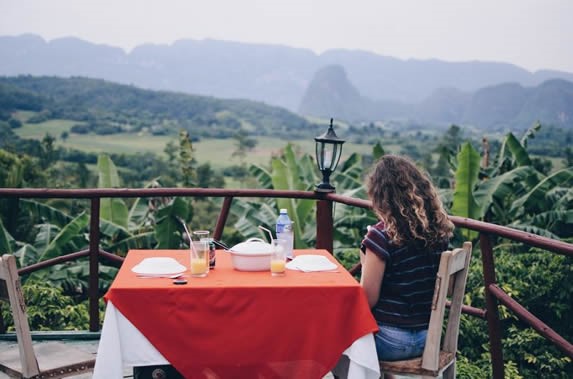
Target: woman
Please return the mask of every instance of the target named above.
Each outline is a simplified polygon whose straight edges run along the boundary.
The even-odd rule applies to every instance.
[[[376,346],[379,359],[387,361],[409,359],[423,354],[430,314],[435,281],[441,253],[447,249],[454,227],[449,220],[436,191],[428,176],[418,169],[413,162],[405,158],[386,154],[379,160],[367,181],[368,194],[380,222],[369,229],[361,245],[361,256],[362,270],[361,283],[367,296],[368,301],[380,330],[375,336]]]

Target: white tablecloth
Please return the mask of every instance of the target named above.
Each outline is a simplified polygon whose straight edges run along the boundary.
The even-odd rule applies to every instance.
[[[97,355],[93,379],[122,379],[124,367],[159,365],[170,364],[138,329],[114,307],[112,303],[108,301]],[[349,359],[348,379],[380,379],[380,373],[373,335],[367,334],[357,340],[347,349],[343,352]]]

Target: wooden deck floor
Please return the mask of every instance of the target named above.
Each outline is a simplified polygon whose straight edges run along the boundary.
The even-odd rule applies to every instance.
[[[89,352],[95,354],[97,353],[98,341],[94,340],[95,341],[68,341],[65,343],[72,344],[77,344],[78,348]],[[133,378],[133,368],[124,368],[123,378]],[[92,373],[85,374],[73,376],[68,377],[70,378],[77,379],[92,379]],[[14,342],[0,341],[0,348],[1,350],[3,345],[6,346],[9,344],[14,344]],[[9,376],[1,372],[0,373],[0,379],[9,379]],[[322,379],[334,379],[334,377],[330,372]],[[41,341],[36,343],[42,343]]]

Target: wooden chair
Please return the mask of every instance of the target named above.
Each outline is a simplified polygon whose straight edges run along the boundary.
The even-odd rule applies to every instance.
[[[95,355],[75,348],[61,342],[51,342],[33,345],[18,273],[14,256],[5,254],[0,259],[0,299],[9,301],[16,331],[17,345],[13,344],[7,347],[3,346],[0,350],[0,369],[11,377],[20,378],[60,378],[73,375],[77,375],[83,372],[92,371],[95,363]]]
[[[462,248],[458,248],[451,251],[447,251],[442,254],[436,280],[429,325],[425,348],[422,357],[407,360],[390,362],[384,361],[380,362],[381,373],[386,374],[409,375],[416,375],[425,378],[436,378],[442,375],[444,379],[456,377],[455,365],[461,310],[465,289],[472,248],[471,242],[465,242]],[[451,303],[443,345],[440,348],[447,296],[451,292]]]

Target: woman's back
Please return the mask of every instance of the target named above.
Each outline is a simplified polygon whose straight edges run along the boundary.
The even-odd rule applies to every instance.
[[[380,291],[379,299],[372,310],[376,319],[389,325],[413,328],[422,328],[427,327],[429,320],[436,275],[438,269],[441,253],[448,247],[446,242],[437,248],[429,250],[418,244],[405,244],[401,246],[396,246],[391,243],[383,229],[378,225],[371,228],[363,242],[363,249],[367,248],[386,262],[385,272]]]

